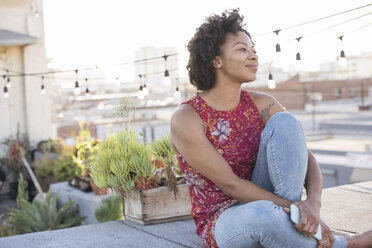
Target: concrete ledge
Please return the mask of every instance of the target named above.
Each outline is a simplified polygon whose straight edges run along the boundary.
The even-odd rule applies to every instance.
[[[111,195],[96,195],[92,192],[87,193],[72,187],[68,185],[68,182],[62,182],[56,183],[50,185],[50,190],[53,195],[58,194],[57,205],[60,206],[64,204],[70,200],[73,200],[75,205],[77,204],[79,207],[79,211],[78,215],[87,217],[82,221],[86,224],[98,224],[98,222],[95,218],[94,213],[96,208],[102,204],[102,199],[109,197]]]
[[[125,220],[98,224],[81,226],[67,229],[34,233],[8,237],[4,238],[0,238],[0,247],[15,248],[20,248],[27,247],[31,248],[50,247],[60,248],[77,247],[145,247],[186,247],[199,248],[203,247],[199,238],[195,233],[195,225],[192,220],[146,226],[142,226]],[[336,187],[323,190],[321,217],[333,230],[345,232],[352,234],[363,232],[372,228],[372,181],[361,183]]]

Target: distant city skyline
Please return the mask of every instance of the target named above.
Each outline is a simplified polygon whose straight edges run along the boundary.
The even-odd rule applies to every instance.
[[[253,36],[263,33],[283,28],[372,3],[364,0],[348,1],[323,1],[319,0],[307,1],[262,1],[250,2],[238,0],[228,2],[219,0],[211,1],[172,1],[168,0],[156,1],[137,0],[139,1],[97,0],[86,1],[82,0],[46,0],[44,4],[44,21],[47,56],[52,59],[54,68],[69,69],[89,66],[104,65],[127,61],[134,61],[135,51],[145,46],[153,46],[157,48],[173,46],[179,50],[179,76],[187,76],[185,67],[188,57],[188,53],[185,47],[197,28],[207,16],[213,13],[220,14],[223,10],[240,7],[240,13],[245,16],[246,28],[252,35],[259,55],[261,64],[274,61],[273,66],[287,68],[294,64],[297,51],[301,51],[302,63],[302,68],[315,70],[321,62],[335,61],[341,50],[345,50],[346,55],[357,55],[365,52],[372,51],[372,35],[366,35],[372,32],[372,24],[345,37],[341,43],[337,38],[372,22],[372,15],[367,14],[372,11],[371,6],[311,24],[279,32],[279,41],[283,51],[279,54],[275,52],[276,38],[274,34],[258,37]],[[362,15],[367,15],[358,19],[313,35],[312,33],[357,17]],[[134,76],[133,65],[121,67],[122,72],[130,78]],[[300,36],[305,36],[298,45],[295,38]]]

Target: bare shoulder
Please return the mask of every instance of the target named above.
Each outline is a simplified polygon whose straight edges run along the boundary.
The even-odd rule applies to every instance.
[[[276,98],[269,94],[264,92],[252,91],[247,91],[250,96],[252,100],[255,104],[260,114],[261,118],[263,121],[265,126],[267,122],[270,118],[273,115],[278,112],[284,112],[286,111]]]
[[[173,114],[171,118],[171,126],[172,128],[183,127],[184,125],[188,125],[192,123],[198,123],[202,122],[199,116],[195,110],[190,106],[187,104],[181,104],[176,110]]]
[[[199,115],[192,107],[186,104],[181,104],[176,110],[173,114],[171,118],[171,140],[173,148],[177,151],[177,150],[174,144],[176,143],[177,139],[183,139],[187,137],[191,134],[195,135],[204,133],[204,124]]]

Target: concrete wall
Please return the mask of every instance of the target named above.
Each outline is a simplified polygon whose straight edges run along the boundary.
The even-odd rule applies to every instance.
[[[37,142],[40,140],[49,138],[51,135],[51,121],[50,96],[48,91],[50,84],[48,80],[43,81],[47,92],[45,95],[40,95],[41,77],[31,77],[11,77],[12,86],[9,90],[9,99],[5,100],[1,94],[0,101],[0,140],[17,133],[17,125],[19,122],[20,132],[28,132],[31,142]],[[0,3],[0,29],[8,30],[14,32],[31,36],[36,37],[38,41],[34,44],[25,46],[0,46],[0,66],[9,69],[11,74],[18,72],[30,73],[43,72],[47,71],[47,62],[45,48],[42,0],[33,0],[39,12],[38,18],[31,10],[31,1],[27,0],[2,0]],[[3,75],[5,71],[0,70],[0,74]],[[3,89],[3,82],[1,82],[1,89]]]

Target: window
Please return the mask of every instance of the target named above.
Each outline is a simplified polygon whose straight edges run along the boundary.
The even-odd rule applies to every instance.
[[[342,97],[342,91],[341,87],[337,87],[336,89],[335,87],[335,96],[338,100],[339,99]]]
[[[355,97],[355,88],[351,87],[350,89],[349,87],[349,97],[352,97],[350,98]]]

